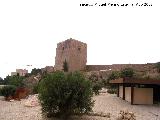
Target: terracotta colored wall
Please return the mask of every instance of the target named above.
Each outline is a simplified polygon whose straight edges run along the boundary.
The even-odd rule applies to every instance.
[[[119,97],[122,98],[123,98],[123,86],[119,86]]]
[[[81,70],[85,69],[87,61],[87,44],[73,39],[69,39],[63,42],[58,43],[57,46],[56,50],[55,65],[55,70],[63,70],[63,63],[65,60],[65,58],[68,64],[69,71],[72,71]]]
[[[134,95],[133,100],[133,104],[153,104],[153,88],[134,88]]]
[[[131,87],[125,87],[125,100],[129,102],[131,102]]]

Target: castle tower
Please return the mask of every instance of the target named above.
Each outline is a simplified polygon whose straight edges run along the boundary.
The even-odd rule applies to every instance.
[[[73,39],[71,38],[69,39],[68,39],[64,41],[57,44],[56,52],[55,63],[55,70],[63,70],[63,65],[66,60],[68,67],[68,71],[71,72],[78,70],[82,70],[86,67],[87,59],[87,44]]]

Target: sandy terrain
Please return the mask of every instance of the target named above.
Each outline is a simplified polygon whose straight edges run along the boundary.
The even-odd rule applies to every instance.
[[[160,106],[156,105],[129,105],[131,104],[127,102],[122,100],[121,99],[116,97],[116,95],[106,94],[108,93],[103,93],[93,98],[95,101],[95,105],[93,109],[95,113],[96,112],[111,113],[111,118],[97,117],[92,117],[86,116],[79,118],[82,120],[82,119],[89,120],[116,120],[116,119],[119,114],[120,110],[127,110],[131,112],[134,112],[136,116],[136,120],[160,120]],[[25,100],[18,101],[8,102],[1,100],[0,101],[0,120],[43,120],[43,118],[41,116],[41,110],[40,106],[32,107],[25,107],[24,104]]]

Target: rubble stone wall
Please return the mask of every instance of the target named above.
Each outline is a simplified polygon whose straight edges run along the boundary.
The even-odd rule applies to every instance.
[[[54,65],[55,70],[63,70],[63,64],[65,60],[66,60],[68,67],[69,72],[70,72],[78,70],[82,70],[86,67],[87,59],[87,44],[73,39],[71,38],[57,44],[56,52],[55,63],[55,67]]]
[[[130,67],[128,68],[132,68],[139,71],[148,71],[153,70],[154,66],[154,64],[150,63],[146,63],[148,64],[119,64],[105,65],[86,65],[86,70],[89,71],[94,71],[107,70],[118,71],[122,69]]]

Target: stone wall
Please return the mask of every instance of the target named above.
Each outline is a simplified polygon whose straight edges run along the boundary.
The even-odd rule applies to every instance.
[[[154,64],[152,63],[149,63],[145,64],[119,64],[105,65],[86,65],[86,70],[89,71],[97,71],[104,70],[109,71],[110,70],[114,71],[118,71],[122,69],[127,68],[129,67],[139,71],[150,71],[154,69]]]
[[[28,72],[28,70],[24,69],[16,69],[16,72],[11,72],[11,76],[13,76],[19,74],[19,76],[25,76]]]
[[[63,64],[65,60],[66,60],[68,67],[69,71],[72,72],[70,71],[82,70],[86,67],[87,59],[87,44],[73,39],[71,38],[57,44],[56,52],[55,63],[55,67],[54,65],[55,70],[63,70]]]
[[[19,73],[19,76],[25,76],[28,72],[28,70],[24,69],[16,69],[16,72]]]
[[[53,73],[54,71],[54,67],[52,66],[46,66],[45,68],[41,68],[42,73],[46,72],[49,73]]]

